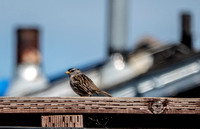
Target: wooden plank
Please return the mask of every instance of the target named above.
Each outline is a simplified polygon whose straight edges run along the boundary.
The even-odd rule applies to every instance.
[[[200,98],[148,98],[138,97],[132,98],[102,97],[0,97],[0,114],[11,113],[27,113],[42,114],[49,113],[47,114],[62,113],[79,113],[77,114],[86,113],[106,113],[111,114],[109,113],[128,114],[200,114]]]

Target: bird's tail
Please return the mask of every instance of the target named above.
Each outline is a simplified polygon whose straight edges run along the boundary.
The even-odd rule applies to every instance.
[[[112,96],[108,93],[104,91],[103,92],[102,90],[98,92],[101,93],[101,94],[106,96],[109,97],[114,97]]]

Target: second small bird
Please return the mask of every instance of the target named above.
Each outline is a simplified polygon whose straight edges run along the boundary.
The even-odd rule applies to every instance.
[[[69,75],[70,79],[70,84],[75,93],[81,96],[92,96],[94,94],[102,94],[109,97],[113,97],[111,95],[106,92],[101,90],[98,88],[97,87],[90,78],[83,74],[79,69],[72,68],[70,69],[65,73]]]

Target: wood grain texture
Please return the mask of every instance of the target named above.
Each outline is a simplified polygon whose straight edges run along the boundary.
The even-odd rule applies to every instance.
[[[122,98],[112,97],[0,97],[0,114],[11,113],[28,113],[39,114],[46,113],[50,114],[59,113],[77,114],[88,113],[104,113],[109,114],[113,113],[124,114],[200,114],[200,98],[148,98],[138,97],[130,98],[126,97]]]

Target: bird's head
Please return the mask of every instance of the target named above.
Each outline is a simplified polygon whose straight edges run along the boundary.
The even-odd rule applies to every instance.
[[[65,73],[69,75],[70,76],[76,75],[82,73],[79,69],[73,68],[69,68],[71,69],[68,69]]]

